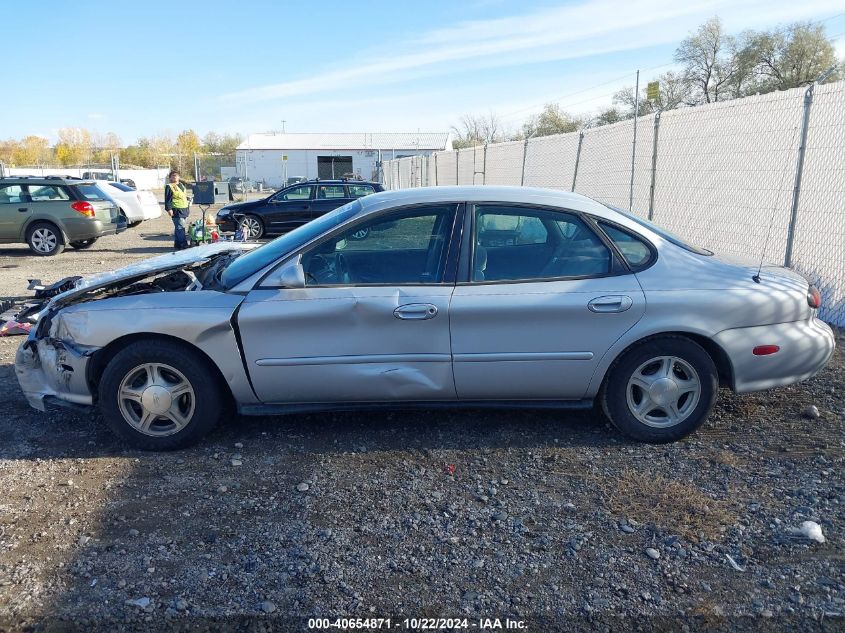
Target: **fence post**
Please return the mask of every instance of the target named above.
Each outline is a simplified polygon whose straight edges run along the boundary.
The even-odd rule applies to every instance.
[[[571,191],[574,192],[575,190],[576,182],[578,171],[583,140],[584,136],[583,130],[579,132],[578,145],[577,144],[576,159],[574,169]]]
[[[803,103],[803,114],[799,148],[793,192],[791,210],[791,215],[788,230],[784,266],[791,267],[794,242],[798,216],[798,207],[803,170],[812,101],[816,84],[823,82],[837,67],[833,66],[818,77],[805,91]]]
[[[456,159],[456,185],[459,185],[459,150],[455,149]]]
[[[653,219],[654,211],[654,199],[655,191],[656,171],[657,157],[658,139],[659,127],[661,115],[661,111],[658,111],[655,116],[654,123],[651,173],[649,199],[648,216],[649,221]]]
[[[631,167],[629,197],[629,212],[632,212],[633,202],[633,194],[635,170],[635,165],[637,138],[637,126],[639,110],[639,81],[640,71],[637,69],[636,76],[635,99],[633,126],[633,135],[632,150]]]
[[[527,137],[524,142],[523,155],[521,175],[521,181],[520,185],[524,187],[525,179],[525,173],[527,153],[528,143],[529,139]]]
[[[489,144],[485,143],[484,148],[483,158],[482,175],[482,185],[486,185],[486,169],[487,155],[488,145]]]
[[[438,169],[437,158],[438,154],[436,152],[433,154],[434,158],[434,186],[438,186]]]

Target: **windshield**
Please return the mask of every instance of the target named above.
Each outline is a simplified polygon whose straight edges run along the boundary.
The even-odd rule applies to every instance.
[[[109,186],[124,192],[134,192],[135,190],[128,186],[122,183],[114,182],[108,182]]]
[[[238,257],[224,270],[220,280],[225,289],[230,289],[245,279],[286,254],[295,250],[313,239],[339,225],[352,217],[361,210],[361,203],[356,200],[338,208],[331,212],[293,230],[256,249]]]
[[[629,219],[655,233],[664,239],[675,245],[697,254],[709,256],[713,255],[712,251],[687,243],[680,238],[651,222],[616,207],[605,205]]]

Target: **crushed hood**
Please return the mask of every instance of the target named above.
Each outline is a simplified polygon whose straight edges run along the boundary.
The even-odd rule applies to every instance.
[[[51,306],[63,305],[70,302],[76,297],[94,289],[103,288],[116,284],[136,279],[142,279],[153,274],[179,269],[195,264],[201,263],[221,254],[251,250],[260,245],[256,243],[230,242],[219,242],[191,248],[147,259],[113,271],[102,272],[79,278],[75,281],[73,287],[53,297],[50,302]]]

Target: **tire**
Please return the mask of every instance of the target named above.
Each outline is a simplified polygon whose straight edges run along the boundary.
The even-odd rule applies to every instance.
[[[60,254],[65,249],[64,240],[61,231],[52,223],[39,221],[32,224],[28,227],[26,234],[26,241],[31,251],[35,254],[41,256],[52,256]]]
[[[249,230],[249,240],[259,239],[264,235],[265,231],[263,221],[257,216],[251,214],[247,214],[241,219],[240,224],[248,226]]]
[[[128,222],[127,223],[127,227],[129,228],[133,228],[138,226],[143,222],[139,220],[138,221]]]
[[[99,383],[99,405],[104,418],[110,429],[134,447],[144,450],[165,451],[180,449],[194,444],[216,426],[225,407],[226,387],[208,360],[188,345],[154,339],[137,341],[128,345],[114,356],[105,368]],[[130,397],[120,397],[121,392]]]
[[[72,241],[68,244],[73,248],[78,250],[82,250],[87,249],[94,245],[99,238],[95,237],[86,240]]]
[[[632,348],[616,361],[609,371],[600,397],[603,410],[614,426],[624,434],[639,441],[656,444],[677,441],[693,433],[706,421],[717,399],[718,387],[718,373],[713,360],[701,346],[689,339],[679,336],[666,336],[647,341]]]

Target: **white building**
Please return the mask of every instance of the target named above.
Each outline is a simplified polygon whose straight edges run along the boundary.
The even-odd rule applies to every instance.
[[[378,180],[381,161],[413,155],[428,155],[434,152],[453,149],[450,133],[422,133],[313,133],[255,134],[249,136],[236,150],[237,174],[253,181],[263,181],[266,186],[278,187],[298,179],[356,177],[371,180]]]

